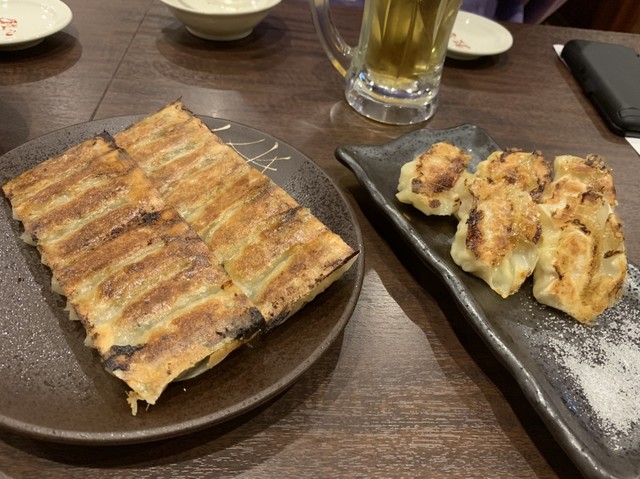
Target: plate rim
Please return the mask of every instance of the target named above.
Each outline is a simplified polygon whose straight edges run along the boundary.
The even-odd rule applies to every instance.
[[[210,128],[214,125],[219,126],[234,125],[273,139],[297,154],[301,163],[311,166],[316,174],[320,175],[331,185],[342,202],[349,219],[356,244],[352,246],[359,250],[359,254],[350,271],[353,271],[353,288],[342,312],[331,332],[318,343],[310,354],[303,359],[288,373],[251,396],[233,405],[204,416],[179,422],[140,430],[131,430],[123,432],[87,432],[64,430],[50,426],[40,426],[7,417],[0,410],[0,429],[9,431],[24,436],[55,443],[90,446],[120,445],[151,442],[185,435],[220,424],[247,413],[272,399],[296,383],[324,354],[341,336],[357,305],[364,281],[365,266],[364,262],[365,248],[361,229],[354,209],[337,183],[312,159],[295,147],[275,136],[242,123],[218,117],[196,114]],[[111,122],[125,122],[130,123],[143,118],[149,114],[123,115],[81,122],[54,130],[34,138],[0,155],[0,166],[8,155],[14,155],[22,149],[27,148],[31,142],[54,141],[60,137],[91,125],[105,125]],[[123,398],[124,407],[128,406]],[[7,201],[2,193],[3,201]],[[286,328],[286,324],[278,328]]]

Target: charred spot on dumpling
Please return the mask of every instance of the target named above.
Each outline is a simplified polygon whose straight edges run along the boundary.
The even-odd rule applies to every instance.
[[[160,212],[156,211],[152,211],[154,212],[144,212],[141,217],[142,223],[143,224],[151,224],[157,222],[160,217]]]
[[[586,235],[590,235],[591,233],[588,227],[579,219],[576,218],[571,221],[572,225],[573,224],[578,227],[578,228],[582,233]]]
[[[593,154],[588,154],[585,159],[585,163],[590,167],[595,168],[601,171],[605,171],[608,169],[605,163],[603,158],[599,155]]]
[[[467,247],[473,252],[475,256],[479,257],[478,247],[482,244],[483,240],[482,229],[481,231],[480,224],[482,223],[484,216],[483,212],[476,208],[472,208],[469,213],[469,216],[467,220],[468,230],[466,240]]]
[[[581,202],[586,203],[584,202],[588,202],[592,203],[600,199],[601,195],[598,193],[592,190],[588,190],[582,194],[581,198]]]
[[[144,345],[113,345],[104,359],[105,368],[110,371],[117,371],[115,370],[127,371],[129,367],[132,356],[137,352],[143,349]]]
[[[532,239],[532,241],[534,244],[538,244],[542,236],[543,229],[541,224],[539,222],[536,228],[536,231]]]
[[[246,321],[239,324],[241,325],[235,327],[233,330],[228,332],[230,337],[239,340],[243,340],[250,339],[255,334],[257,325],[257,329],[262,330],[266,327],[266,322],[263,316],[257,308],[253,307],[249,311],[251,318],[247,325]]]

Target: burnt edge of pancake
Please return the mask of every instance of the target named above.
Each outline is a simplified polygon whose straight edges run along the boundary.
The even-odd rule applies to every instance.
[[[3,185],[3,190],[24,230],[35,240],[43,262],[52,271],[52,281],[60,285],[68,301],[70,314],[75,313],[87,332],[87,341],[97,349],[106,370],[123,380],[132,388],[128,401],[135,416],[139,399],[153,405],[170,381],[185,375],[193,367],[211,367],[264,329],[265,323],[263,316],[231,280],[201,240],[173,208],[167,207],[144,174],[106,131],[32,168]],[[137,282],[127,281],[134,276]]]

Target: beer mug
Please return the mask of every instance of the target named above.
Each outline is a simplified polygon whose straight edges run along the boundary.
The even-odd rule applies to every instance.
[[[440,80],[449,38],[462,0],[365,0],[363,16],[358,45],[354,47],[347,44],[335,27],[329,12],[329,0],[309,0],[314,24],[324,50],[332,63],[346,79],[345,94],[347,102],[357,111],[367,117],[380,122],[399,125],[422,122],[431,117],[437,108]]]

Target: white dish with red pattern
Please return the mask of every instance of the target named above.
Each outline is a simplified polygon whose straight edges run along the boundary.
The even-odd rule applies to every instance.
[[[469,60],[478,58],[483,56],[496,55],[504,52],[510,49],[513,43],[513,37],[507,29],[498,23],[485,17],[464,11],[460,11],[457,16],[454,25],[448,44],[447,53],[448,57],[461,60]]]
[[[72,21],[72,13],[69,7],[60,0],[0,0],[0,50],[19,50],[29,48],[38,44],[47,37],[65,28]]]

